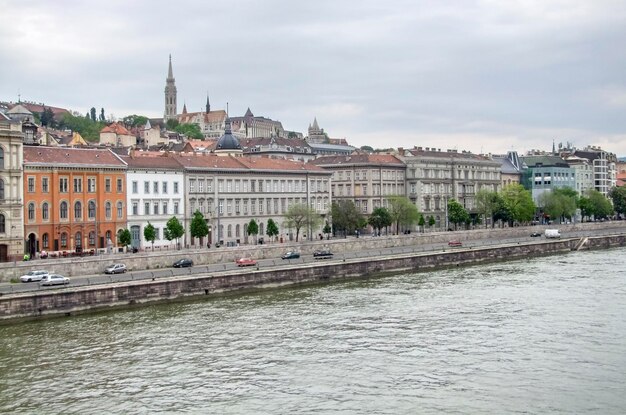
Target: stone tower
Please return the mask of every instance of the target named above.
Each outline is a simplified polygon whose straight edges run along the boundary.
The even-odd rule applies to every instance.
[[[168,76],[166,80],[165,93],[165,104],[164,121],[171,119],[176,119],[177,111],[177,89],[175,85],[175,79],[173,75],[171,56],[170,54],[169,61]]]

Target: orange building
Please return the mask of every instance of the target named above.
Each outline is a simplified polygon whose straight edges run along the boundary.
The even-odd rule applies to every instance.
[[[117,233],[126,227],[126,164],[110,150],[28,146],[24,146],[24,233],[26,250],[33,258],[36,253],[43,251],[64,253],[83,252],[105,248],[111,248],[117,245]]]

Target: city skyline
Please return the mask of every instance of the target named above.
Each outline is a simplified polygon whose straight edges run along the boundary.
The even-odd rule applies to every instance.
[[[17,102],[18,97],[86,113],[92,106],[118,118],[133,114],[162,117],[164,108],[163,92],[170,53],[178,92],[178,112],[203,110],[208,91],[212,109],[225,109],[228,101],[231,115],[242,115],[249,106],[254,114],[281,121],[285,129],[304,132],[315,117],[331,138],[346,138],[353,146],[392,147],[431,147],[497,153],[552,148],[552,142],[572,143],[579,148],[594,144],[623,157],[626,153],[626,84],[625,80],[626,58],[620,51],[626,35],[626,1],[526,3],[517,5],[466,2],[396,1],[382,5],[372,1],[294,4],[278,0],[259,4],[243,1],[204,4],[182,1],[172,8],[170,2],[109,2],[95,7],[72,1],[49,3],[35,0],[16,7],[5,6],[0,20],[0,51],[9,64],[0,66],[0,98]]]

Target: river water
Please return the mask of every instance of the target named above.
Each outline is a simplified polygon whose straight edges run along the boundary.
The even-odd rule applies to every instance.
[[[117,413],[132,414],[165,413],[264,414],[577,413],[623,414],[626,409],[626,249],[613,249],[470,267],[382,277],[153,306],[129,310],[0,326],[0,413]]]

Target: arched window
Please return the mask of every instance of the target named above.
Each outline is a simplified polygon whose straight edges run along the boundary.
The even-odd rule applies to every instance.
[[[67,219],[68,217],[68,205],[66,201],[62,201],[60,205],[60,218],[63,219]]]
[[[31,202],[28,206],[28,220],[32,221],[33,220],[35,219],[35,204]]]
[[[124,218],[123,217],[123,203],[120,201],[118,201],[117,204],[117,215],[118,219]],[[164,213],[166,213],[165,211]]]
[[[46,233],[45,232],[42,236],[42,248],[45,249],[49,249],[49,235]]]
[[[96,216],[96,205],[94,201],[89,201],[88,208],[88,215],[89,219],[94,219]]]
[[[1,146],[0,149],[0,169],[4,169],[4,150]]]
[[[42,216],[43,220],[49,220],[49,206],[47,202],[44,202],[42,205]]]
[[[1,178],[0,181],[0,200],[1,200],[5,199],[4,188],[4,182]]]
[[[106,218],[111,218],[112,213],[111,210],[111,204],[110,202],[106,202],[105,207],[105,214]]]
[[[232,226],[230,223],[227,227],[227,237],[230,238],[232,237]]]
[[[60,243],[62,248],[67,248],[67,244],[68,236],[66,232],[62,232],[64,233],[61,233]]]
[[[75,235],[75,246],[77,247],[81,247],[82,245],[82,236],[81,232],[77,232]]]
[[[89,234],[89,246],[94,246],[95,244],[96,238],[95,233],[94,231],[90,231]]]
[[[239,238],[240,236],[240,224],[237,224],[235,230],[235,237]]]
[[[74,215],[76,220],[80,220],[82,217],[82,205],[80,201],[76,201],[74,207]]]
[[[109,241],[113,242],[111,238],[111,231],[109,230],[107,230],[105,234],[105,239],[107,244]]]
[[[5,225],[5,216],[2,214],[0,214],[0,233],[4,233],[6,232]]]

